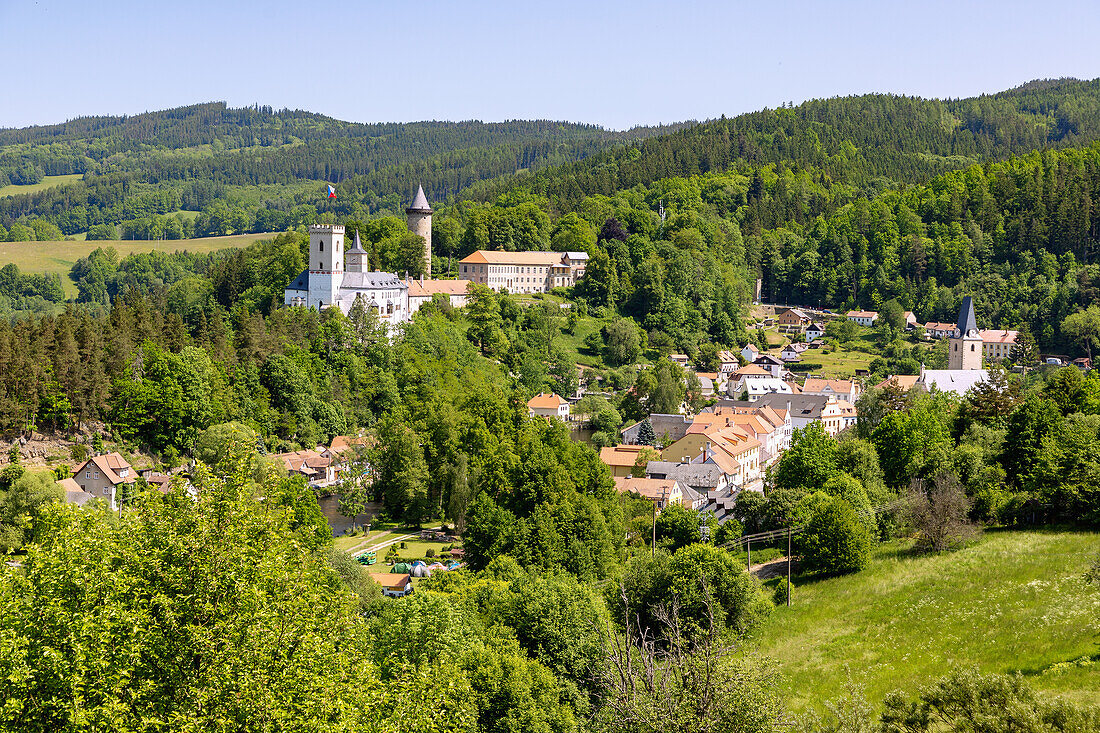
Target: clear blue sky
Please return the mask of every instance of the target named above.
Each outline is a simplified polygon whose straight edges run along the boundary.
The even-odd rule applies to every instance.
[[[1038,77],[1100,77],[1100,10],[1094,2],[849,2],[821,0],[814,2],[667,2],[633,1],[481,2],[475,0],[362,2],[122,0],[0,0],[0,49],[5,61],[0,127],[47,124],[82,115],[133,113],[219,99],[237,107],[254,103],[305,109],[355,121],[547,118],[591,122],[613,127],[716,117],[814,98],[876,91],[956,98],[1001,90]]]

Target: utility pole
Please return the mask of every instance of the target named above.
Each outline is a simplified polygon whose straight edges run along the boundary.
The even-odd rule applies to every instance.
[[[788,527],[787,570],[787,583],[786,604],[788,608],[791,606],[791,539],[792,531],[791,527]]]
[[[746,540],[747,560],[747,566],[746,568],[747,572],[751,572],[751,540]]]

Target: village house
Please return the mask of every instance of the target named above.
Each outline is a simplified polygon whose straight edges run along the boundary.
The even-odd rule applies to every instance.
[[[787,333],[801,333],[811,322],[811,318],[802,310],[798,308],[791,308],[779,314],[777,317],[778,328],[780,332]]]
[[[941,339],[948,338],[956,331],[956,324],[952,323],[934,322],[927,322],[924,326],[926,336],[933,339]]]
[[[755,344],[749,343],[741,350],[740,354],[746,363],[752,363],[761,355]]]
[[[761,442],[760,460],[763,466],[767,467],[777,460],[780,454],[789,447],[792,430],[784,409],[741,402],[736,405],[724,404],[711,407],[696,417],[695,423],[710,423],[728,427],[733,425]]]
[[[419,279],[407,278],[406,283],[408,290],[408,312],[411,317],[425,303],[431,301],[434,295],[439,294],[445,296],[452,307],[459,308],[466,305],[469,280],[449,280],[425,279],[422,275]]]
[[[652,447],[644,445],[631,445],[621,444],[617,446],[606,446],[600,449],[600,460],[611,469],[612,477],[626,477],[631,475],[634,466],[643,450],[656,450]]]
[[[662,460],[687,464],[716,464],[727,477],[728,483],[740,490],[762,488],[762,466],[760,454],[761,443],[747,431],[735,425],[719,420],[696,420],[683,438],[662,451]]]
[[[589,256],[583,252],[563,252],[529,251],[520,252],[477,250],[460,261],[460,275],[464,278],[497,290],[506,290],[512,293],[545,293],[556,287],[568,287],[574,285],[584,274]]]
[[[776,411],[785,410],[792,430],[802,429],[812,422],[821,420],[826,404],[837,401],[835,397],[822,395],[784,394],[771,394],[762,396],[755,403],[737,402],[720,402],[716,407],[734,407],[743,406],[770,407]]]
[[[700,383],[701,392],[704,397],[712,397],[717,394],[725,391],[727,384],[727,375],[720,372],[694,372]]]
[[[669,479],[621,477],[615,477],[615,488],[621,493],[633,493],[649,500],[654,503],[658,512],[673,503],[683,504],[684,494],[684,488],[678,481]]]
[[[737,370],[740,366],[740,361],[736,353],[727,350],[722,350],[718,352],[718,373],[730,374]]]
[[[879,316],[878,312],[872,311],[851,311],[846,314],[847,319],[855,322],[859,325],[868,327],[872,326]]]
[[[765,394],[778,393],[789,394],[793,392],[793,387],[789,382],[775,377],[758,365],[754,364],[742,368],[733,374],[727,386],[727,394],[736,399],[742,398],[753,401]]]
[[[844,399],[832,400],[823,407],[821,415],[821,422],[826,433],[834,437],[844,430],[855,425],[857,420],[857,411],[853,404]]]
[[[823,323],[817,322],[812,322],[807,328],[805,335],[805,342],[809,343],[817,339],[822,338],[825,334],[825,327]]]
[[[94,494],[86,491],[72,478],[66,478],[57,482],[65,492],[65,502],[79,506],[83,506],[92,500],[96,498]]]
[[[832,395],[852,403],[857,400],[862,391],[861,385],[853,380],[807,378],[801,388],[801,394],[818,395]]]
[[[570,410],[568,402],[555,393],[541,393],[529,400],[527,404],[529,417],[541,416],[547,418],[556,418],[566,422],[569,418]]]
[[[409,573],[388,573],[370,572],[368,574],[373,581],[382,587],[384,595],[390,597],[401,597],[406,596],[412,593],[413,589]]]
[[[782,379],[785,370],[784,362],[775,356],[768,354],[761,354],[753,363],[769,372],[773,378]]]
[[[647,478],[676,480],[683,487],[688,488],[699,495],[704,503],[707,495],[711,492],[725,492],[728,486],[728,479],[726,475],[716,464],[701,464],[681,463],[670,461],[656,460],[647,462],[646,473]]]
[[[138,476],[128,461],[116,452],[92,456],[74,469],[74,480],[81,490],[93,496],[107,500],[112,510],[118,509],[117,496],[121,486],[134,484]],[[73,490],[70,485],[66,491]]]
[[[908,331],[914,329],[920,325],[915,315],[912,311],[905,311],[903,315],[905,322],[905,329]]]
[[[274,459],[279,460],[289,475],[302,475],[312,488],[326,488],[335,484],[338,479],[338,471],[331,457],[322,455],[321,450],[307,449],[303,450],[270,455]]]
[[[804,352],[810,348],[808,344],[801,342],[792,342],[784,347],[780,355],[781,359],[786,362],[795,362],[800,361]]]

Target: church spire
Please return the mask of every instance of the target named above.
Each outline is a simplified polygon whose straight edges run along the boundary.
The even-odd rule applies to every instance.
[[[960,334],[964,336],[971,332],[978,330],[973,302],[971,296],[965,296],[960,309],[957,327]]]
[[[355,230],[354,243],[352,249],[348,250],[348,254],[366,254],[366,251],[362,248],[359,234],[358,230]]]

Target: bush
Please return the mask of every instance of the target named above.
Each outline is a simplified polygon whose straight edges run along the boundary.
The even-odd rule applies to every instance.
[[[806,362],[794,362],[785,364],[785,368],[792,372],[810,372],[820,370],[824,365],[820,363]]]
[[[798,536],[797,544],[804,567],[813,572],[851,572],[864,569],[868,565],[873,539],[865,524],[851,505],[843,499],[836,498],[821,504],[815,511],[802,534]]]
[[[436,551],[432,548],[428,548],[425,553],[425,557],[430,559],[435,557],[436,555]]]
[[[89,453],[87,447],[81,444],[75,444],[71,447],[70,452],[71,458],[76,461],[85,461]]]

